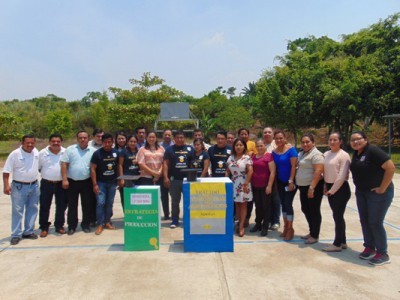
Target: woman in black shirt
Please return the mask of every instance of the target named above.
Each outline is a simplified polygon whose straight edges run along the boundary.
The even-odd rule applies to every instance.
[[[139,170],[139,165],[137,159],[137,154],[138,150],[137,145],[138,141],[136,135],[132,135],[128,137],[126,145],[126,149],[122,149],[119,158],[119,173],[122,175],[140,175]],[[125,184],[124,180],[120,180],[119,184],[119,188],[121,199],[121,203],[124,210],[124,198],[123,189]],[[139,180],[132,181],[135,186],[139,184]]]
[[[351,146],[355,150],[350,167],[353,176],[353,180],[356,187],[356,196],[364,240],[364,251],[359,254],[359,258],[369,260],[369,264],[380,265],[390,263],[390,259],[387,253],[387,238],[385,229],[383,225],[384,219],[394,197],[394,186],[392,182],[393,175],[395,171],[395,167],[393,162],[384,151],[377,147],[369,144],[366,135],[360,131],[356,131],[351,134],[350,139]]]

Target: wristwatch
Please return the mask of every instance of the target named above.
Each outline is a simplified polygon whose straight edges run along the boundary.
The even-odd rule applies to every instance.
[[[289,185],[291,183],[293,183],[293,180],[288,180]]]
[[[314,187],[310,185],[309,188],[311,190],[315,189],[314,188]]]

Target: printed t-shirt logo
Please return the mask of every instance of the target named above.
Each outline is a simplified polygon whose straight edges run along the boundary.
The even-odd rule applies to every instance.
[[[179,158],[180,162],[184,162],[184,156],[179,156]]]
[[[111,164],[107,164],[108,169],[111,170],[112,170],[113,164],[109,163]]]
[[[222,168],[223,166],[224,161],[223,163],[223,161],[219,161],[218,164],[219,168]]]
[[[229,149],[227,149],[227,154],[231,154],[231,150]]]

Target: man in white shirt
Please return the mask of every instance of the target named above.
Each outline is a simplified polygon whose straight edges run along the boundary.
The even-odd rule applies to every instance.
[[[204,135],[203,131],[200,129],[195,129],[193,132],[193,140],[198,139],[196,138],[201,138],[203,141],[204,147],[205,147],[204,151],[207,152],[208,152],[208,149],[212,146],[204,142]],[[194,147],[194,143],[192,142],[191,146]]]
[[[39,221],[40,229],[42,230],[39,237],[46,237],[48,234],[50,224],[49,217],[53,195],[55,195],[56,211],[54,224],[56,232],[63,234],[67,233],[64,228],[65,219],[64,215],[67,207],[66,191],[62,186],[61,162],[60,159],[66,149],[61,146],[63,140],[61,135],[56,133],[51,135],[49,139],[49,146],[39,152],[39,171],[41,172],[42,178],[40,188],[40,200]]]
[[[11,195],[12,207],[12,226],[11,245],[17,245],[22,238],[37,239],[38,237],[34,232],[35,223],[38,212],[38,204],[40,192],[38,182],[38,170],[39,154],[37,149],[35,148],[36,140],[34,136],[29,134],[23,136],[20,148],[13,151],[7,158],[3,171],[3,176],[4,194]],[[25,215],[24,230],[22,230],[22,222],[25,209]],[[11,186],[9,181],[11,172],[13,175],[13,180]]]
[[[97,150],[103,147],[102,142],[102,136],[104,135],[104,131],[102,129],[98,128],[95,128],[93,132],[93,138],[89,143],[88,145],[96,150]]]

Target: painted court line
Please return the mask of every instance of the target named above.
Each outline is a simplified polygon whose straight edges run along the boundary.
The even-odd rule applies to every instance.
[[[383,222],[384,224],[398,230],[400,230],[400,228],[396,226],[386,222]],[[345,206],[351,210],[356,211],[358,214],[358,210],[353,208],[349,206]]]
[[[66,246],[58,246],[36,247],[12,247],[0,248],[0,250],[40,250],[61,249],[77,249],[82,248],[80,249],[89,248],[106,248],[123,247],[125,244],[110,244],[108,245],[88,245]],[[292,243],[304,243],[304,240],[293,240],[289,241],[237,241],[233,244],[269,244]],[[185,244],[181,242],[177,243],[163,243],[159,246],[182,246]],[[347,242],[363,242],[363,239],[348,239]],[[333,243],[334,240],[327,239],[325,240],[321,240],[318,242],[329,243]],[[388,241],[400,241],[400,238],[388,238]]]

